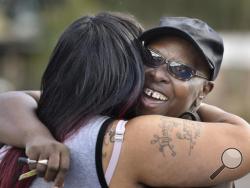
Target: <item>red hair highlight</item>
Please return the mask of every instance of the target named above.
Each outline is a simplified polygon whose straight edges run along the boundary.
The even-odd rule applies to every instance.
[[[25,153],[23,149],[14,148],[10,148],[6,153],[3,158],[0,164],[0,188],[29,188],[34,178],[30,178],[20,181],[18,181],[18,178],[21,174],[26,172],[29,171],[28,165],[19,165],[18,162],[18,158],[20,157],[24,157],[25,155]]]

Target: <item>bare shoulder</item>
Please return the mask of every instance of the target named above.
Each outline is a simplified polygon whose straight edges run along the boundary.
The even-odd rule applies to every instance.
[[[250,162],[248,145],[250,134],[249,128],[242,126],[243,127],[225,123],[207,123],[197,122],[175,118],[164,117],[164,116],[153,115],[151,116],[143,116],[135,118],[129,121],[126,126],[126,133],[121,156],[126,163],[126,170],[132,169],[128,174],[135,176],[138,182],[142,182],[146,185],[151,186],[207,186],[217,184],[225,180],[231,180],[250,171]],[[245,159],[241,166],[233,171],[227,169],[215,180],[211,180],[210,176],[217,168],[221,166],[221,157],[224,151],[229,148],[237,148]],[[240,138],[243,142],[239,142]]]
[[[193,155],[193,151],[198,142],[202,132],[202,125],[195,122],[188,122],[175,118],[167,118],[163,116],[155,115],[148,116],[143,116],[135,118],[129,121],[126,126],[126,132],[121,159],[122,162],[120,168],[122,172],[126,171],[136,185],[136,182],[140,182],[146,185],[155,187],[160,186],[173,186],[180,185],[181,182],[177,182],[179,175],[174,176],[170,169],[177,171],[183,171],[179,164],[178,160],[182,160],[186,157],[187,158]]]
[[[227,123],[211,123],[195,122],[186,120],[155,115],[137,117],[128,121],[119,161],[110,185],[117,187],[122,182],[126,183],[126,187],[135,187],[139,184],[142,184],[153,187],[176,187],[185,185],[187,187],[198,187],[215,185],[224,181],[233,180],[244,175],[250,171],[250,152],[249,148],[250,140],[250,132],[249,127],[232,125]],[[241,152],[243,159],[241,165],[233,170],[229,169],[224,169],[222,173],[214,179],[210,178],[213,173],[222,165],[221,158],[224,151],[230,148],[234,148]],[[117,121],[111,125],[106,133],[106,142],[103,143],[105,154],[103,159],[104,163],[104,167],[107,167],[112,152],[114,132]]]

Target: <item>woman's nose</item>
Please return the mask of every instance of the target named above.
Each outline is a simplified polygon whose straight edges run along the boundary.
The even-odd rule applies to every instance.
[[[155,68],[150,67],[146,68],[145,72],[146,78],[148,77],[149,79],[153,79],[155,81],[160,82],[169,83],[170,79],[170,76],[167,70],[167,69],[166,65],[160,65],[162,66],[154,67]]]

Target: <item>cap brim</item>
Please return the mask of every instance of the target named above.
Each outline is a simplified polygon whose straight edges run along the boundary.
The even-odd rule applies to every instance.
[[[179,36],[191,42],[201,53],[206,60],[209,66],[212,71],[212,75],[211,75],[209,80],[212,80],[214,70],[214,66],[206,56],[202,49],[194,39],[187,33],[179,29],[172,27],[166,26],[162,26],[164,27],[156,27],[152,29],[150,29],[144,32],[143,33],[140,37],[140,40],[144,42],[145,46],[146,45],[152,41],[156,40],[164,35],[170,35]]]

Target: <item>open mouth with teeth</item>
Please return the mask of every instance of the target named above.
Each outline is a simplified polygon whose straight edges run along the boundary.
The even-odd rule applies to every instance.
[[[148,97],[149,97],[155,100],[161,101],[163,102],[168,101],[168,97],[167,97],[159,92],[157,91],[151,90],[153,89],[145,88],[144,90],[144,94]]]
[[[170,101],[169,97],[160,92],[155,90],[152,88],[145,87],[141,96],[138,108],[138,113],[141,114],[161,114],[161,110],[166,108],[168,107],[169,99]]]

